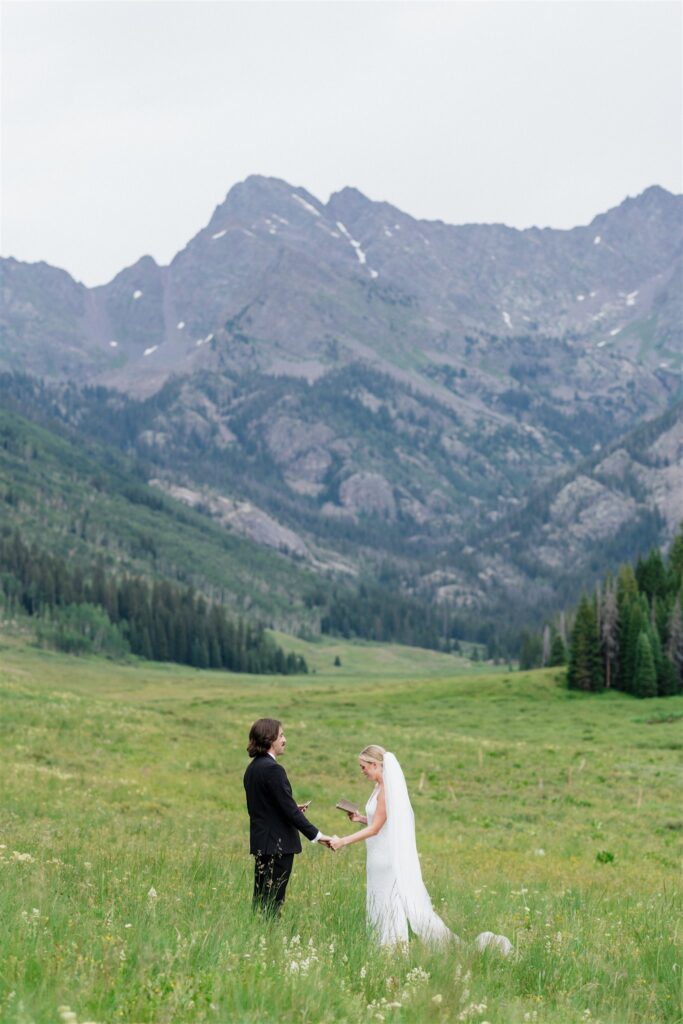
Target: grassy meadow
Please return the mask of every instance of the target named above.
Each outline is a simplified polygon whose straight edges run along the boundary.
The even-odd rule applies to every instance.
[[[229,1022],[268,1024],[378,1021],[495,1024],[654,1024],[681,1021],[677,845],[683,823],[680,802],[683,697],[640,702],[617,692],[590,697],[565,691],[555,670],[515,674],[425,651],[345,643],[295,644],[316,672],[302,678],[246,677],[147,663],[119,664],[46,652],[6,633],[0,635],[0,1015],[3,1024]],[[362,843],[335,854],[306,844],[296,863],[282,919],[265,925],[250,913],[252,868],[242,785],[248,727],[262,714],[282,718],[289,742],[284,762],[298,800],[312,799],[309,818],[324,831],[352,828],[333,805],[340,796],[364,802],[369,792],[355,761],[360,747],[377,741],[398,754],[411,788],[425,879],[436,907],[466,945],[437,951],[413,941],[404,953],[377,951],[364,932],[365,856]],[[470,941],[485,928],[510,936],[516,949],[511,958],[473,952]]]

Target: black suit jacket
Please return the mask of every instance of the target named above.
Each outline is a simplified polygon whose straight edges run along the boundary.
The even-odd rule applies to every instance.
[[[255,854],[295,854],[301,852],[300,831],[310,840],[314,840],[319,830],[301,813],[293,798],[291,788],[284,768],[269,754],[255,756],[245,771],[244,784],[250,821],[250,853]]]

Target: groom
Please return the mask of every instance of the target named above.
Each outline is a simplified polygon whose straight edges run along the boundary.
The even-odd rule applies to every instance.
[[[250,851],[255,857],[253,906],[276,915],[280,914],[293,864],[294,855],[301,852],[300,831],[312,842],[329,842],[329,837],[321,833],[303,814],[307,805],[296,805],[286,773],[277,760],[285,750],[286,740],[281,723],[274,719],[264,718],[256,721],[251,727],[247,751],[252,760],[245,772],[244,781],[250,824]]]

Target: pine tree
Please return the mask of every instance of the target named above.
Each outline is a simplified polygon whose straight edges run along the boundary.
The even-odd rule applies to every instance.
[[[577,612],[573,630],[567,679],[569,688],[587,691],[597,691],[603,689],[604,683],[595,605],[584,593],[581,599]]]
[[[644,613],[640,600],[636,599],[625,609],[625,618],[620,647],[619,676],[619,688],[626,692],[631,693],[635,692],[635,684],[637,649],[639,635],[647,630],[648,617]]]
[[[660,672],[658,674],[658,696],[668,696],[675,695],[679,690],[679,685],[676,671],[668,656],[664,655]]]
[[[669,587],[669,591],[673,593],[679,593],[683,585],[683,523],[670,548],[667,561],[667,572]]]
[[[657,681],[655,663],[648,633],[643,629],[638,638],[637,643],[633,691],[636,696],[643,698],[657,696]]]
[[[617,601],[617,620],[618,642],[617,670],[612,685],[616,688],[630,693],[635,657],[635,645],[640,627],[639,625],[632,645],[630,645],[630,624],[633,607],[638,598],[638,589],[633,568],[629,565],[622,565],[618,572],[616,593]]]
[[[665,656],[662,647],[661,641],[655,624],[651,622],[647,635],[650,642],[655,670],[657,692],[661,692],[667,685],[665,677],[665,665],[668,660]]]
[[[665,595],[667,588],[667,575],[661,553],[658,548],[653,548],[644,559],[639,558],[636,566],[635,575],[639,591],[645,594],[650,602],[656,597],[661,597]]]
[[[560,633],[558,632],[553,638],[550,651],[549,666],[554,667],[562,666],[566,664],[566,649]]]

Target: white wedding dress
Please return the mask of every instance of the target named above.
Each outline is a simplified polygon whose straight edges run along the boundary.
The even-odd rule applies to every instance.
[[[367,911],[368,923],[382,945],[389,946],[408,942],[408,924],[422,940],[432,944],[461,941],[445,924],[435,912],[423,881],[416,844],[414,817],[403,772],[395,756],[385,751],[383,772],[387,820],[378,833],[366,840],[367,860]],[[513,949],[508,939],[485,931],[474,940],[478,949],[491,945],[507,955]],[[366,806],[368,826],[372,824],[376,810],[379,790],[376,786]]]

